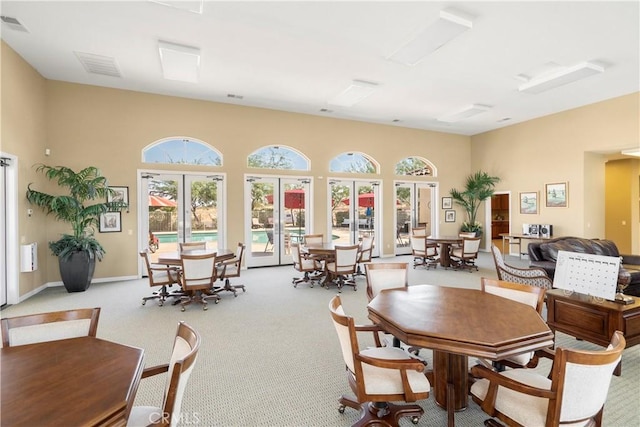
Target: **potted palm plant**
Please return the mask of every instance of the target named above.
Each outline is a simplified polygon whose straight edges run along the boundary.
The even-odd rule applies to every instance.
[[[500,177],[491,176],[487,173],[482,171],[478,171],[467,177],[464,189],[461,191],[454,188],[450,190],[450,194],[454,202],[462,207],[466,213],[467,221],[463,222],[461,229],[462,232],[475,232],[477,237],[482,234],[482,226],[477,220],[477,211],[482,201],[491,197],[494,193],[494,187],[500,181]]]
[[[96,167],[90,166],[77,172],[67,167],[39,164],[36,170],[65,190],[67,194],[60,195],[50,194],[32,189],[29,183],[26,196],[30,203],[43,209],[46,214],[53,214],[57,220],[67,223],[72,227],[72,234],[63,234],[59,240],[48,243],[53,255],[58,257],[61,277],[67,292],[81,292],[88,288],[92,280],[96,260],[101,261],[106,251],[94,236],[95,228],[99,223],[101,214],[111,211],[119,211],[126,208],[127,204],[123,202],[107,202],[107,195],[114,192],[108,187],[107,180]]]

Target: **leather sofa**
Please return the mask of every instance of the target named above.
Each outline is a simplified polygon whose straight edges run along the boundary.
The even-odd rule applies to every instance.
[[[558,251],[562,250],[572,252],[618,257],[622,257],[622,262],[619,273],[618,280],[619,284],[629,284],[623,293],[640,297],[640,255],[630,255],[620,254],[617,247],[613,241],[600,239],[588,239],[576,237],[561,237],[540,242],[533,242],[529,244],[528,251],[530,262],[530,266],[543,268],[552,279],[554,276]]]

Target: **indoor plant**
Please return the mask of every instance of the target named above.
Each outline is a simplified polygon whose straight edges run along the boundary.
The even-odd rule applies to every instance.
[[[450,194],[454,202],[463,207],[466,213],[467,221],[463,222],[461,229],[462,232],[475,232],[478,237],[482,232],[482,226],[476,219],[479,206],[482,201],[491,197],[494,193],[494,186],[500,181],[500,177],[491,176],[487,173],[482,171],[478,171],[466,177],[466,182],[464,190],[460,191],[454,188],[450,190]]]
[[[86,290],[90,285],[95,267],[95,261],[103,258],[105,250],[94,236],[95,228],[99,223],[101,214],[110,211],[120,211],[128,206],[124,202],[107,202],[107,195],[112,193],[107,184],[107,180],[96,167],[90,166],[77,172],[67,167],[39,164],[36,170],[45,174],[49,180],[57,182],[58,186],[66,191],[66,195],[56,195],[34,190],[29,183],[26,195],[28,201],[32,204],[40,207],[48,214],[53,214],[57,220],[67,223],[72,227],[72,234],[63,234],[59,240],[48,243],[53,255],[58,256],[61,278],[68,292],[77,292]],[[86,204],[95,201],[93,204]]]

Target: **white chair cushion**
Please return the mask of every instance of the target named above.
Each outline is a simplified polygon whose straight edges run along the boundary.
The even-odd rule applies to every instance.
[[[127,421],[127,427],[144,427],[149,425],[154,424],[159,422],[161,418],[161,414],[162,410],[158,407],[146,406],[134,406],[131,411],[130,415]]]
[[[367,364],[362,364],[365,385],[365,389],[368,394],[402,394],[406,391],[404,391],[400,374],[398,370],[375,367]],[[359,354],[380,359],[411,359],[402,349],[394,347],[375,347],[364,350]],[[424,373],[412,370],[408,370],[407,375],[409,384],[413,393],[422,393],[430,391],[430,384]]]
[[[536,427],[545,425],[548,406],[548,400],[543,398],[531,396],[508,389],[499,386],[497,394],[495,406],[496,410],[511,418],[522,425]],[[526,369],[514,369],[502,372],[501,375],[531,386],[544,389],[550,389],[551,383],[550,379]],[[480,379],[472,385],[470,391],[472,395],[484,400],[488,389],[489,381],[486,379]],[[562,425],[572,427],[585,426],[589,424],[589,420],[583,422],[567,424]]]

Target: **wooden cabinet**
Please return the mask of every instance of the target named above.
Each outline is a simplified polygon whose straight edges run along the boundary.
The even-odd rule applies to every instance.
[[[499,239],[501,233],[509,233],[509,222],[507,221],[492,221],[492,239]]]
[[[505,194],[499,194],[501,195],[496,195],[492,196],[491,202],[491,206],[492,210],[508,210],[509,208],[509,195]]]

